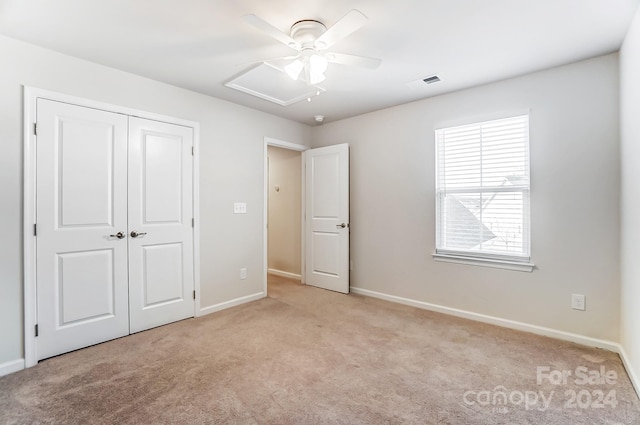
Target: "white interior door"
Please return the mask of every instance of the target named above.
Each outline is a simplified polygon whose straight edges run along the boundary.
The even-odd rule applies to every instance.
[[[349,144],[341,144],[305,151],[306,217],[306,284],[344,293],[349,293]]]
[[[131,333],[194,316],[195,311],[194,284],[192,206],[193,128],[132,117],[129,122],[129,280],[130,328]]]
[[[37,341],[37,358],[42,359],[129,334],[127,271],[127,127],[127,116],[43,99],[37,99],[37,189],[37,308],[39,335]]]

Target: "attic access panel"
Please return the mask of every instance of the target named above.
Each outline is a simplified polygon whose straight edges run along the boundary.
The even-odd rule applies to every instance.
[[[226,86],[283,106],[287,106],[307,98],[315,96],[318,91],[324,92],[325,90],[316,86],[309,86],[305,82],[293,80],[285,73],[271,65],[263,63],[242,74],[225,84]]]

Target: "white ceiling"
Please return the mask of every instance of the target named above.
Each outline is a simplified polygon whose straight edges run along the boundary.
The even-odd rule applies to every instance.
[[[314,115],[326,115],[326,122],[612,52],[619,49],[639,0],[268,0],[0,0],[0,33],[57,51],[312,125]],[[328,91],[310,102],[303,101],[287,106],[281,106],[223,86],[228,81],[249,69],[252,62],[296,53],[245,23],[241,17],[252,12],[286,33],[293,23],[302,19],[317,19],[330,26],[354,7],[369,17],[365,26],[333,46],[330,51],[382,58],[382,64],[376,71],[330,64],[324,86]],[[406,84],[437,73],[442,82],[417,88]]]

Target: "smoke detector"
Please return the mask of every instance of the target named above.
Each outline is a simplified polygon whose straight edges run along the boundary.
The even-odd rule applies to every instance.
[[[315,122],[319,123],[319,124],[323,123],[325,117],[322,115],[315,115],[314,118]]]

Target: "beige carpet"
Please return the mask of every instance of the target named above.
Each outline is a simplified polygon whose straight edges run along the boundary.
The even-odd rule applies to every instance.
[[[268,298],[201,318],[183,321],[43,361],[36,367],[0,378],[0,423],[5,424],[326,424],[640,424],[640,405],[617,354],[354,295],[346,296],[277,279],[270,281]],[[549,381],[569,370],[566,383]],[[592,375],[593,382],[582,382],[582,372]],[[597,379],[602,370],[606,379]]]

